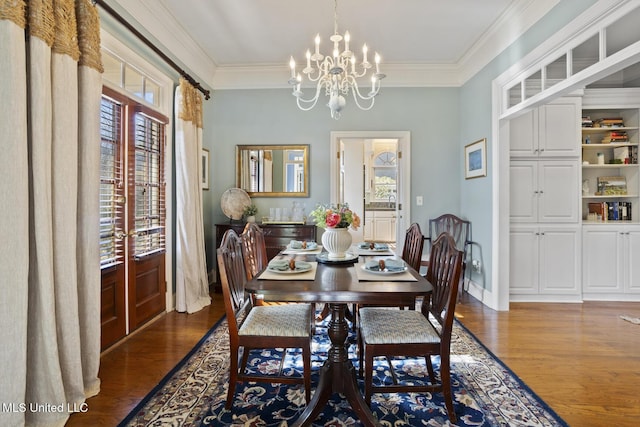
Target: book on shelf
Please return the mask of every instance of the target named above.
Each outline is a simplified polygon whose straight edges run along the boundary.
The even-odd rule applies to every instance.
[[[612,127],[624,127],[624,120],[621,118],[615,117],[611,117],[613,118],[603,118],[595,120],[593,126],[596,127],[601,127],[605,128]]]
[[[591,116],[582,116],[582,127],[585,128],[592,128],[594,124],[593,120],[589,117]]]
[[[626,132],[627,131],[610,131],[606,136],[602,138],[601,143],[624,143],[629,142],[628,136]]]
[[[613,201],[611,202],[592,202],[588,203],[588,212],[587,219],[591,221],[632,221],[632,202]]]
[[[597,178],[597,188],[596,195],[627,195],[627,185],[625,176],[602,176]]]

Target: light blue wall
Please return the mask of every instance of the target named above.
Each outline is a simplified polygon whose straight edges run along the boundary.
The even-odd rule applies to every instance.
[[[235,186],[235,145],[240,144],[310,144],[310,198],[254,198],[260,217],[269,212],[269,207],[289,207],[292,201],[305,202],[308,211],[317,204],[329,202],[330,196],[330,132],[335,131],[411,131],[411,220],[419,223],[426,233],[428,219],[444,212],[460,212],[461,151],[460,147],[459,88],[383,88],[373,109],[365,112],[356,108],[352,99],[348,99],[342,118],[338,121],[331,119],[325,100],[321,100],[313,110],[306,112],[299,110],[289,89],[271,90],[222,90],[213,92],[211,100],[204,102],[204,146],[210,150],[210,190],[204,192],[205,226],[208,267],[213,265],[215,242],[215,223],[228,221],[220,209],[220,197],[225,190]],[[425,203],[420,208],[414,204],[416,195],[423,195]]]
[[[511,66],[593,4],[596,0],[561,0],[558,5],[539,21],[518,40],[499,55],[471,79],[463,85],[460,92],[461,142],[462,146],[481,138],[487,138],[488,177],[462,181],[461,190],[461,213],[473,223],[473,239],[479,244],[473,246],[473,257],[483,262],[483,274],[473,274],[472,279],[487,289],[492,290],[491,278],[492,274],[491,264],[492,244],[492,184],[493,180],[491,156],[495,148],[492,139],[491,118],[492,104],[491,93],[492,81]]]

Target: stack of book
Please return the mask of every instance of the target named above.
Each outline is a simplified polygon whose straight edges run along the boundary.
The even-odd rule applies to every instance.
[[[629,142],[628,136],[626,131],[610,131],[606,136],[602,138],[601,143],[605,144],[608,143],[624,143]]]
[[[594,121],[593,127],[607,128],[611,128],[624,127],[624,122],[622,118],[614,117],[616,118],[604,118],[598,119]]]
[[[632,202],[627,202],[615,201],[613,202],[589,202],[589,218],[596,221],[632,221]]]
[[[592,118],[591,120],[590,116],[582,116],[582,127],[585,128],[592,128],[594,124]]]

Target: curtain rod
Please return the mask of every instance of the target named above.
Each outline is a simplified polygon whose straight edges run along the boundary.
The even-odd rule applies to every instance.
[[[94,4],[98,4],[102,8],[143,42],[184,78],[196,88],[204,94],[206,100],[210,99],[210,91],[202,87],[199,83],[149,40],[119,14],[102,0],[93,0]]]

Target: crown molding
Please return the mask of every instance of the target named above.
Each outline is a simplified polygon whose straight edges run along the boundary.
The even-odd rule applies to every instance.
[[[211,85],[216,66],[214,62],[175,19],[162,2],[155,0],[140,0],[136,1],[118,0],[111,0],[111,7],[123,16],[128,16],[139,24],[141,31],[159,42],[158,47],[191,74],[204,85]],[[166,30],[171,27],[171,31]]]
[[[287,82],[290,70],[288,66],[284,65],[240,66],[218,67],[215,72],[211,85],[215,90],[236,89],[273,89],[290,88]],[[388,75],[382,82],[382,87],[448,87],[460,85],[458,68],[454,65],[443,65],[435,64],[431,65],[413,64],[384,64],[384,72]]]
[[[457,63],[461,71],[460,79],[463,84],[476,74],[497,56],[520,37],[553,8],[558,4],[560,0],[518,0],[513,3],[498,19],[490,29],[482,35],[463,57]]]

